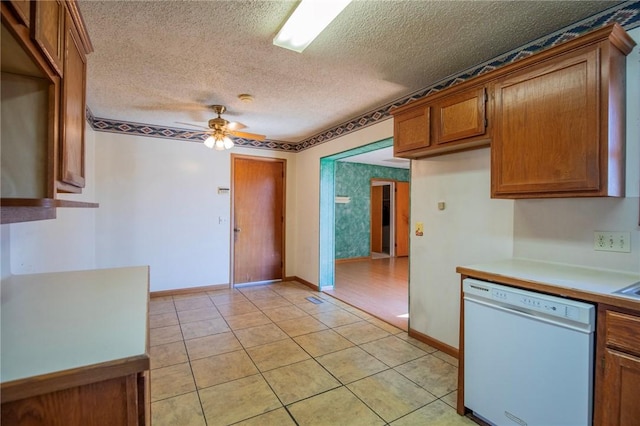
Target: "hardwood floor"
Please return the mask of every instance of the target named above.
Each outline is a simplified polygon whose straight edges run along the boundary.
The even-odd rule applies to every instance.
[[[369,313],[406,331],[408,330],[408,257],[369,259],[349,262],[340,262],[335,264],[335,289],[324,291],[332,296]]]

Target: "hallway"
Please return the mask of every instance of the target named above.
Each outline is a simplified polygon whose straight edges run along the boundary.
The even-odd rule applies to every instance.
[[[324,292],[342,301],[367,312],[405,331],[408,331],[408,257],[368,259],[353,261],[339,262],[335,263],[335,285],[333,290],[328,290]]]

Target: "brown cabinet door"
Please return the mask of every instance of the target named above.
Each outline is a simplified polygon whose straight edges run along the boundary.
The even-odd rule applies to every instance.
[[[584,193],[597,195],[600,190],[601,158],[599,87],[600,83],[599,60],[599,48],[589,46],[557,59],[527,68],[498,80],[495,86],[495,116],[492,147],[492,197],[498,197],[523,195],[529,197],[537,193],[546,196],[564,196]]]
[[[58,190],[66,192],[80,192],[85,185],[84,168],[84,146],[85,112],[86,60],[78,35],[69,15],[67,14],[64,69],[65,75],[62,86],[62,110],[61,141],[59,153],[59,179]]]
[[[14,10],[16,15],[19,19],[21,24],[27,27],[31,26],[30,25],[30,15],[31,17],[30,8],[30,0],[10,0],[9,2],[12,6]]]
[[[432,124],[435,144],[440,144],[463,140],[468,138],[481,136],[486,133],[486,119],[485,110],[486,96],[484,87],[479,87],[453,94],[438,100],[433,105],[433,119]]]
[[[609,426],[636,426],[640,418],[640,358],[607,348],[605,352],[605,370],[603,386],[604,390],[604,400],[602,406],[596,408],[602,410],[601,424]]]
[[[394,155],[401,157],[403,153],[407,153],[412,151],[430,146],[430,108],[427,106],[419,106],[394,116]]]
[[[57,1],[33,1],[35,13],[35,24],[32,28],[32,34],[33,38],[49,61],[51,65],[60,76],[63,76],[64,39],[65,21],[65,9],[63,3]]]

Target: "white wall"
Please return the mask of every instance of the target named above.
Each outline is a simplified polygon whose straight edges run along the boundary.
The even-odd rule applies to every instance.
[[[412,161],[411,170],[410,307],[410,328],[454,347],[458,347],[460,277],[456,272],[457,266],[511,257],[513,242],[513,200],[490,200],[490,149],[482,149],[427,159]],[[416,222],[424,222],[424,236],[416,236],[414,232]],[[437,206],[440,201],[445,202],[445,209],[440,211]]]
[[[627,111],[626,152],[627,156],[626,169],[626,198],[616,199],[599,198],[579,199],[519,200],[515,202],[514,221],[514,256],[587,266],[596,266],[602,268],[640,273],[640,230],[639,226],[640,162],[640,48],[636,45],[631,54],[627,56]],[[593,234],[595,230],[631,232],[631,253],[600,252],[593,249]],[[640,27],[628,32],[640,44]]]
[[[289,176],[295,175],[295,166],[292,155],[263,150],[235,148],[231,151],[210,150],[198,143],[99,132],[96,136],[96,177],[101,206],[97,214],[96,239],[98,267],[112,267],[134,265],[150,265],[150,290],[156,291],[230,283],[230,194],[218,194],[217,187],[230,188],[230,153],[283,158],[287,159],[287,171]],[[287,178],[287,196],[288,223],[295,214],[295,179]],[[287,223],[286,257],[289,263],[295,249],[292,237],[291,224]]]
[[[96,268],[95,247],[95,217],[97,209],[89,208],[57,208],[57,219],[2,225],[3,241],[2,247],[3,269],[2,275],[5,276],[5,264],[9,264],[10,274],[34,273],[86,269]],[[79,201],[93,202],[97,201],[96,196],[94,170],[95,133],[87,126],[85,137],[86,160],[85,164],[86,186],[81,194],[60,194],[58,198]]]
[[[10,225],[1,225],[0,228],[0,280],[4,279],[11,275],[11,270],[10,261],[11,257],[10,242]]]

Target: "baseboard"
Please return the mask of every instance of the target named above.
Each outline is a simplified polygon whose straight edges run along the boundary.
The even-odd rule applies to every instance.
[[[356,261],[370,260],[371,258],[371,256],[366,256],[362,257],[344,258],[339,259],[335,259],[335,263],[337,264],[341,263],[358,262]]]
[[[319,291],[319,287],[316,285],[297,276],[289,276],[291,277],[286,277],[282,280],[285,281],[296,281],[310,288],[315,291]]]
[[[458,349],[447,344],[415,330],[409,327],[409,336],[414,338],[447,354],[458,359],[459,355]]]
[[[173,296],[190,294],[195,293],[199,293],[208,291],[212,291],[230,288],[229,284],[219,284],[215,285],[193,287],[180,289],[165,290],[159,291],[150,291],[150,298],[158,297]]]

